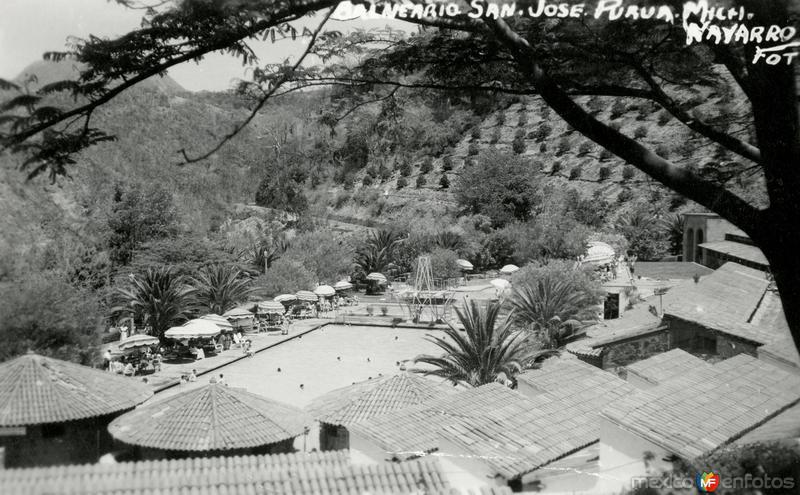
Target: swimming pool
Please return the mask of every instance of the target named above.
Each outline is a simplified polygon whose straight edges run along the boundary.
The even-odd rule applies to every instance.
[[[238,361],[209,374],[200,376],[196,382],[174,387],[156,395],[155,400],[196,387],[206,385],[211,377],[223,373],[228,386],[243,388],[251,392],[302,408],[306,407],[313,399],[330,391],[359,381],[399,372],[398,362],[411,359],[420,354],[441,354],[441,349],[426,340],[425,335],[444,336],[440,330],[337,325],[328,325],[319,329],[261,352],[250,358]],[[317,446],[317,432],[314,428],[307,438],[306,450]],[[299,449],[303,448],[302,437],[294,445]]]

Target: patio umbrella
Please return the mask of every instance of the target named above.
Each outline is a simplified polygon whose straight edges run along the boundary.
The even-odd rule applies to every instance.
[[[314,302],[318,301],[318,296],[313,292],[305,290],[302,290],[295,293],[297,300],[301,301],[310,302]]]
[[[313,291],[317,296],[327,297],[335,295],[336,292],[334,288],[329,285],[321,285]]]
[[[258,312],[264,314],[283,314],[285,310],[284,306],[280,302],[274,301],[263,301],[258,303]]]
[[[606,243],[597,241],[589,242],[585,257],[581,260],[584,262],[591,263],[597,265],[604,265],[612,263],[615,259],[616,254],[613,248]]]
[[[224,317],[228,319],[238,319],[251,318],[255,315],[249,308],[253,306],[241,306],[232,309],[223,314]]]
[[[387,283],[387,278],[383,275],[381,273],[373,272],[366,276],[366,279],[378,282],[379,284],[383,284]]]
[[[159,343],[159,339],[156,337],[144,334],[136,334],[119,342],[118,347],[121,351],[124,351],[139,348],[148,347]]]
[[[514,273],[519,270],[519,267],[515,265],[511,264],[507,264],[500,269],[500,273],[506,274],[510,274]]]
[[[232,331],[233,327],[231,323],[224,317],[217,314],[208,314],[200,317],[199,319],[207,320],[213,322],[223,331]]]
[[[353,285],[349,282],[345,280],[343,280],[338,282],[334,285],[334,289],[337,291],[348,290],[353,288]]]
[[[293,294],[281,294],[281,295],[275,297],[273,300],[280,303],[287,303],[292,302],[297,300],[297,297]]]
[[[510,286],[512,284],[507,280],[498,278],[490,281],[490,284],[495,287],[499,289],[504,289]]]
[[[463,259],[458,259],[457,261],[456,259],[456,264],[462,269],[466,271],[470,271],[474,268],[472,264],[468,261]]]
[[[213,321],[205,319],[200,318],[189,321],[181,326],[169,328],[164,335],[169,338],[181,340],[182,339],[216,337],[220,332],[220,328]]]

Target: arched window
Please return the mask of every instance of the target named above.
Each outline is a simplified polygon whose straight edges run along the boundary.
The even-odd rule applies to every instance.
[[[689,262],[694,261],[694,230],[690,228],[686,231],[685,247],[684,251],[685,255],[684,261]]]
[[[700,243],[701,245],[704,241],[703,229],[698,229],[696,233],[696,246],[694,258],[698,263],[703,263],[702,256],[702,248],[700,248]]]

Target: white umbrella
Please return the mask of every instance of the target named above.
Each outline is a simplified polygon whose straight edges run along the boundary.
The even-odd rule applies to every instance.
[[[181,326],[169,328],[164,335],[169,338],[175,339],[206,338],[218,336],[221,330],[213,321],[199,318],[189,321]]]
[[[366,279],[378,282],[379,284],[383,284],[387,283],[387,278],[383,275],[381,273],[373,272],[366,276]]]
[[[334,289],[338,291],[341,290],[348,290],[353,288],[353,285],[349,282],[345,280],[343,280],[338,282],[334,285]]]
[[[508,265],[503,266],[499,271],[504,274],[510,274],[514,273],[519,270],[519,267],[515,265],[511,264],[506,264]]]
[[[456,259],[456,264],[462,269],[467,271],[471,271],[474,267],[473,266],[469,261],[462,259],[458,259],[457,261]]]
[[[217,314],[208,314],[200,317],[200,319],[211,321],[215,323],[221,330],[225,331],[229,331],[233,329],[233,327],[229,321],[224,317]]]
[[[498,278],[490,281],[490,284],[495,287],[499,289],[504,289],[510,286],[512,284],[507,280]]]
[[[313,292],[305,290],[302,290],[295,293],[297,300],[301,301],[310,302],[314,302],[318,301],[318,296]]]
[[[255,314],[249,309],[253,306],[241,306],[232,309],[224,313],[223,316],[228,319],[237,319],[252,318]]]
[[[148,347],[159,343],[159,339],[156,337],[144,334],[136,334],[123,340],[118,343],[118,348],[122,351],[144,347]]]
[[[591,241],[588,246],[585,257],[581,260],[584,262],[591,263],[598,265],[604,265],[612,263],[615,259],[616,255],[614,249],[606,243],[597,241]]]
[[[321,285],[313,291],[317,296],[327,297],[335,295],[336,292],[334,288],[329,285]]]
[[[263,301],[258,303],[258,312],[265,314],[283,314],[285,310],[284,306],[280,302],[274,301]]]
[[[293,294],[281,294],[281,295],[275,297],[273,300],[280,303],[285,303],[292,302],[297,300],[297,297]]]

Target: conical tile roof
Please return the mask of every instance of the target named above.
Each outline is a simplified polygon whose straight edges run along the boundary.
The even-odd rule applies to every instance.
[[[191,390],[151,404],[147,404],[115,419],[107,428],[113,437],[128,444],[166,450],[191,451],[216,451],[258,447],[291,439],[303,433],[310,420],[301,409],[274,401],[241,389],[227,387],[215,382],[207,386]]]
[[[132,408],[154,395],[151,388],[140,381],[69,362],[29,353],[0,364],[0,427],[20,426],[62,422],[101,416]]]
[[[345,425],[353,424],[400,409],[427,401],[456,391],[452,386],[436,382],[414,373],[404,372],[399,374],[387,376],[361,382],[332,391],[316,399],[307,407],[307,411],[318,421],[330,424]]]

